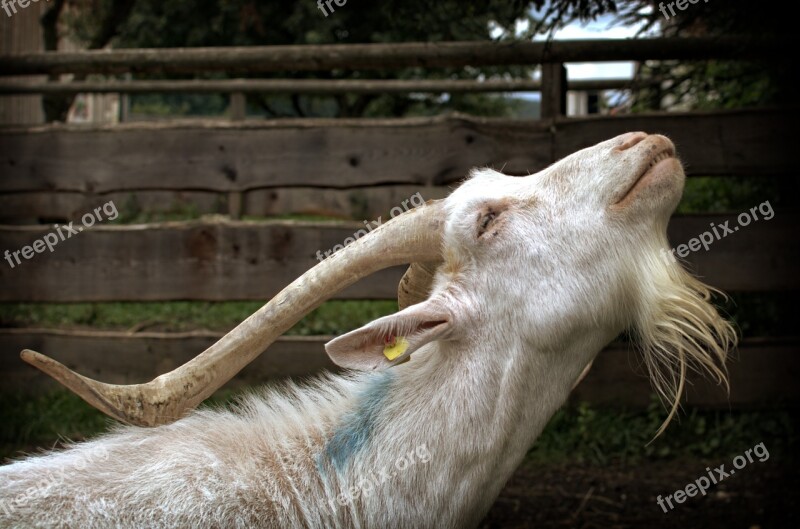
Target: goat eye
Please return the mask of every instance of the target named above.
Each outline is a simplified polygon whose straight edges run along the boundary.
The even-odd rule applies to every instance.
[[[479,214],[478,222],[478,230],[477,237],[479,238],[484,235],[490,226],[497,217],[498,213],[491,209],[489,209]]]

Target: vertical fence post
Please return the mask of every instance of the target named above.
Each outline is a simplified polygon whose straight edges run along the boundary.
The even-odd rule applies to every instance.
[[[241,121],[245,119],[246,109],[246,101],[245,94],[240,92],[230,94],[230,103],[229,107],[230,119],[233,121]]]
[[[542,86],[541,115],[542,119],[551,119],[566,116],[567,78],[567,71],[565,67],[562,63],[545,63],[541,65],[542,77]]]

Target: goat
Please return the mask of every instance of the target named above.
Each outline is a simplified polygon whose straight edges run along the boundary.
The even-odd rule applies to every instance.
[[[666,225],[682,194],[685,176],[670,139],[640,132],[625,134],[580,151],[529,177],[511,177],[489,169],[477,169],[443,201],[431,202],[399,216],[315,266],[200,356],[145,385],[115,386],[90,380],[33,351],[22,351],[23,359],[42,369],[112,417],[129,424],[97,439],[0,468],[0,527],[420,527],[455,528],[476,526],[555,411],[565,402],[572,387],[603,347],[628,328],[635,334],[654,387],[671,408],[659,435],[677,410],[688,368],[699,369],[726,386],[725,355],[736,342],[736,333],[708,302],[713,291],[660,253],[667,246]],[[401,286],[401,310],[330,341],[325,350],[345,374],[324,374],[304,386],[288,383],[244,398],[234,409],[190,411],[307,313],[336,292],[380,268],[413,262]]]

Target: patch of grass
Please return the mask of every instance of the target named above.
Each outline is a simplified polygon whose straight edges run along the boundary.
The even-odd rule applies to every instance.
[[[49,303],[0,303],[0,327],[41,327],[67,329],[86,328],[101,330],[127,330],[137,326],[144,330],[175,332],[202,329],[225,332],[237,325],[262,306],[262,302],[203,302],[178,301],[174,302],[129,302],[53,304]],[[323,304],[296,324],[287,334],[297,335],[342,334],[378,318],[397,311],[397,301],[332,300]]]
[[[197,207],[193,204],[185,202],[177,202],[173,204],[168,211],[149,211],[141,206],[135,194],[130,194],[123,203],[118,206],[118,216],[109,223],[118,225],[131,224],[140,224],[173,221],[193,220],[200,218],[201,215]]]
[[[74,395],[63,389],[51,393],[33,396],[11,393],[0,393],[0,421],[3,425],[0,435],[0,458],[4,459],[19,455],[21,451],[26,452],[53,446],[59,441],[68,440],[80,441],[106,431],[112,421]]]
[[[117,205],[118,213],[117,218],[107,223],[117,225],[142,224],[175,221],[186,221],[197,220],[206,215],[227,215],[228,209],[227,200],[221,193],[210,210],[201,211],[197,205],[191,202],[181,201],[175,201],[166,209],[154,211],[142,206],[137,195],[132,193]],[[258,221],[289,220],[323,222],[339,222],[349,219],[327,215],[309,214],[283,214],[281,215],[259,216],[243,216],[241,220]]]
[[[334,217],[325,215],[309,214],[282,214],[278,215],[272,215],[268,217],[258,216],[252,216],[246,215],[242,216],[242,220],[255,221],[262,221],[287,220],[321,222],[328,222],[334,224],[349,220],[352,221],[352,219],[347,219],[339,217]]]
[[[25,453],[34,453],[71,441],[78,442],[94,437],[107,431],[117,423],[86,403],[76,395],[64,389],[59,389],[34,396],[18,393],[0,392],[0,424],[4,425],[0,432],[0,462],[10,458],[18,457]],[[221,390],[205,401],[204,406],[225,406],[241,393],[230,390]]]
[[[262,306],[262,302],[237,301],[225,302],[176,301],[172,302],[120,302],[98,303],[0,303],[0,327],[41,327],[67,329],[129,330],[134,327],[148,331],[177,332],[200,329],[225,332],[234,327]],[[736,293],[727,300],[715,298],[716,304],[724,315],[734,321],[744,337],[763,336],[792,336],[797,334],[791,317],[796,303],[791,292],[772,292],[768,293]],[[300,335],[341,334],[361,326],[375,319],[397,311],[397,302],[392,300],[333,300],[326,302],[295,325],[287,334]]]
[[[765,201],[769,201],[771,206],[776,209],[782,206],[784,194],[784,185],[778,178],[736,176],[738,177],[695,177],[687,178],[683,196],[676,213],[680,214],[691,213],[724,213],[748,211],[752,207],[757,206]]]
[[[298,335],[343,334],[368,323],[378,318],[397,312],[398,306],[395,300],[366,301],[350,300],[340,300],[338,301],[328,301],[304,318],[287,333]]]
[[[770,454],[790,454],[798,439],[792,416],[786,411],[763,410],[759,411],[704,411],[693,409],[675,419],[659,438],[652,439],[667,414],[654,396],[653,403],[644,411],[594,407],[584,404],[560,410],[550,422],[527,456],[533,460],[544,463],[575,461],[597,465],[605,465],[615,463],[629,464],[644,460],[672,459],[682,457],[704,459],[711,458],[715,459],[733,457],[763,441]]]

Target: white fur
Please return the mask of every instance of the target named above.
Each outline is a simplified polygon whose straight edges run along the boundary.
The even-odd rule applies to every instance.
[[[459,528],[476,526],[555,411],[564,403],[574,382],[599,351],[626,328],[634,326],[648,336],[647,318],[659,318],[660,293],[650,285],[684,284],[679,267],[660,258],[659,250],[666,247],[665,226],[682,192],[683,174],[679,164],[642,188],[624,209],[612,207],[641,173],[653,151],[667,140],[629,133],[577,153],[535,175],[515,179],[487,169],[477,171],[446,199],[445,258],[428,302],[451,314],[451,327],[446,336],[421,346],[409,361],[382,373],[325,375],[304,388],[289,384],[248,398],[234,411],[198,411],[176,423],[151,429],[124,427],[93,441],[0,468],[0,527],[361,527],[414,527]],[[339,495],[386,468],[397,473],[344,506],[337,502]],[[400,471],[393,466],[398,458],[424,446],[431,458]],[[402,314],[375,322],[371,329],[391,329],[410,324]],[[487,203],[499,211],[484,235],[477,235]],[[713,310],[702,325],[725,329]],[[706,303],[688,289],[689,306]],[[675,339],[681,358],[705,353],[683,350]],[[331,439],[346,440],[335,450]],[[638,138],[630,148],[619,148]]]

